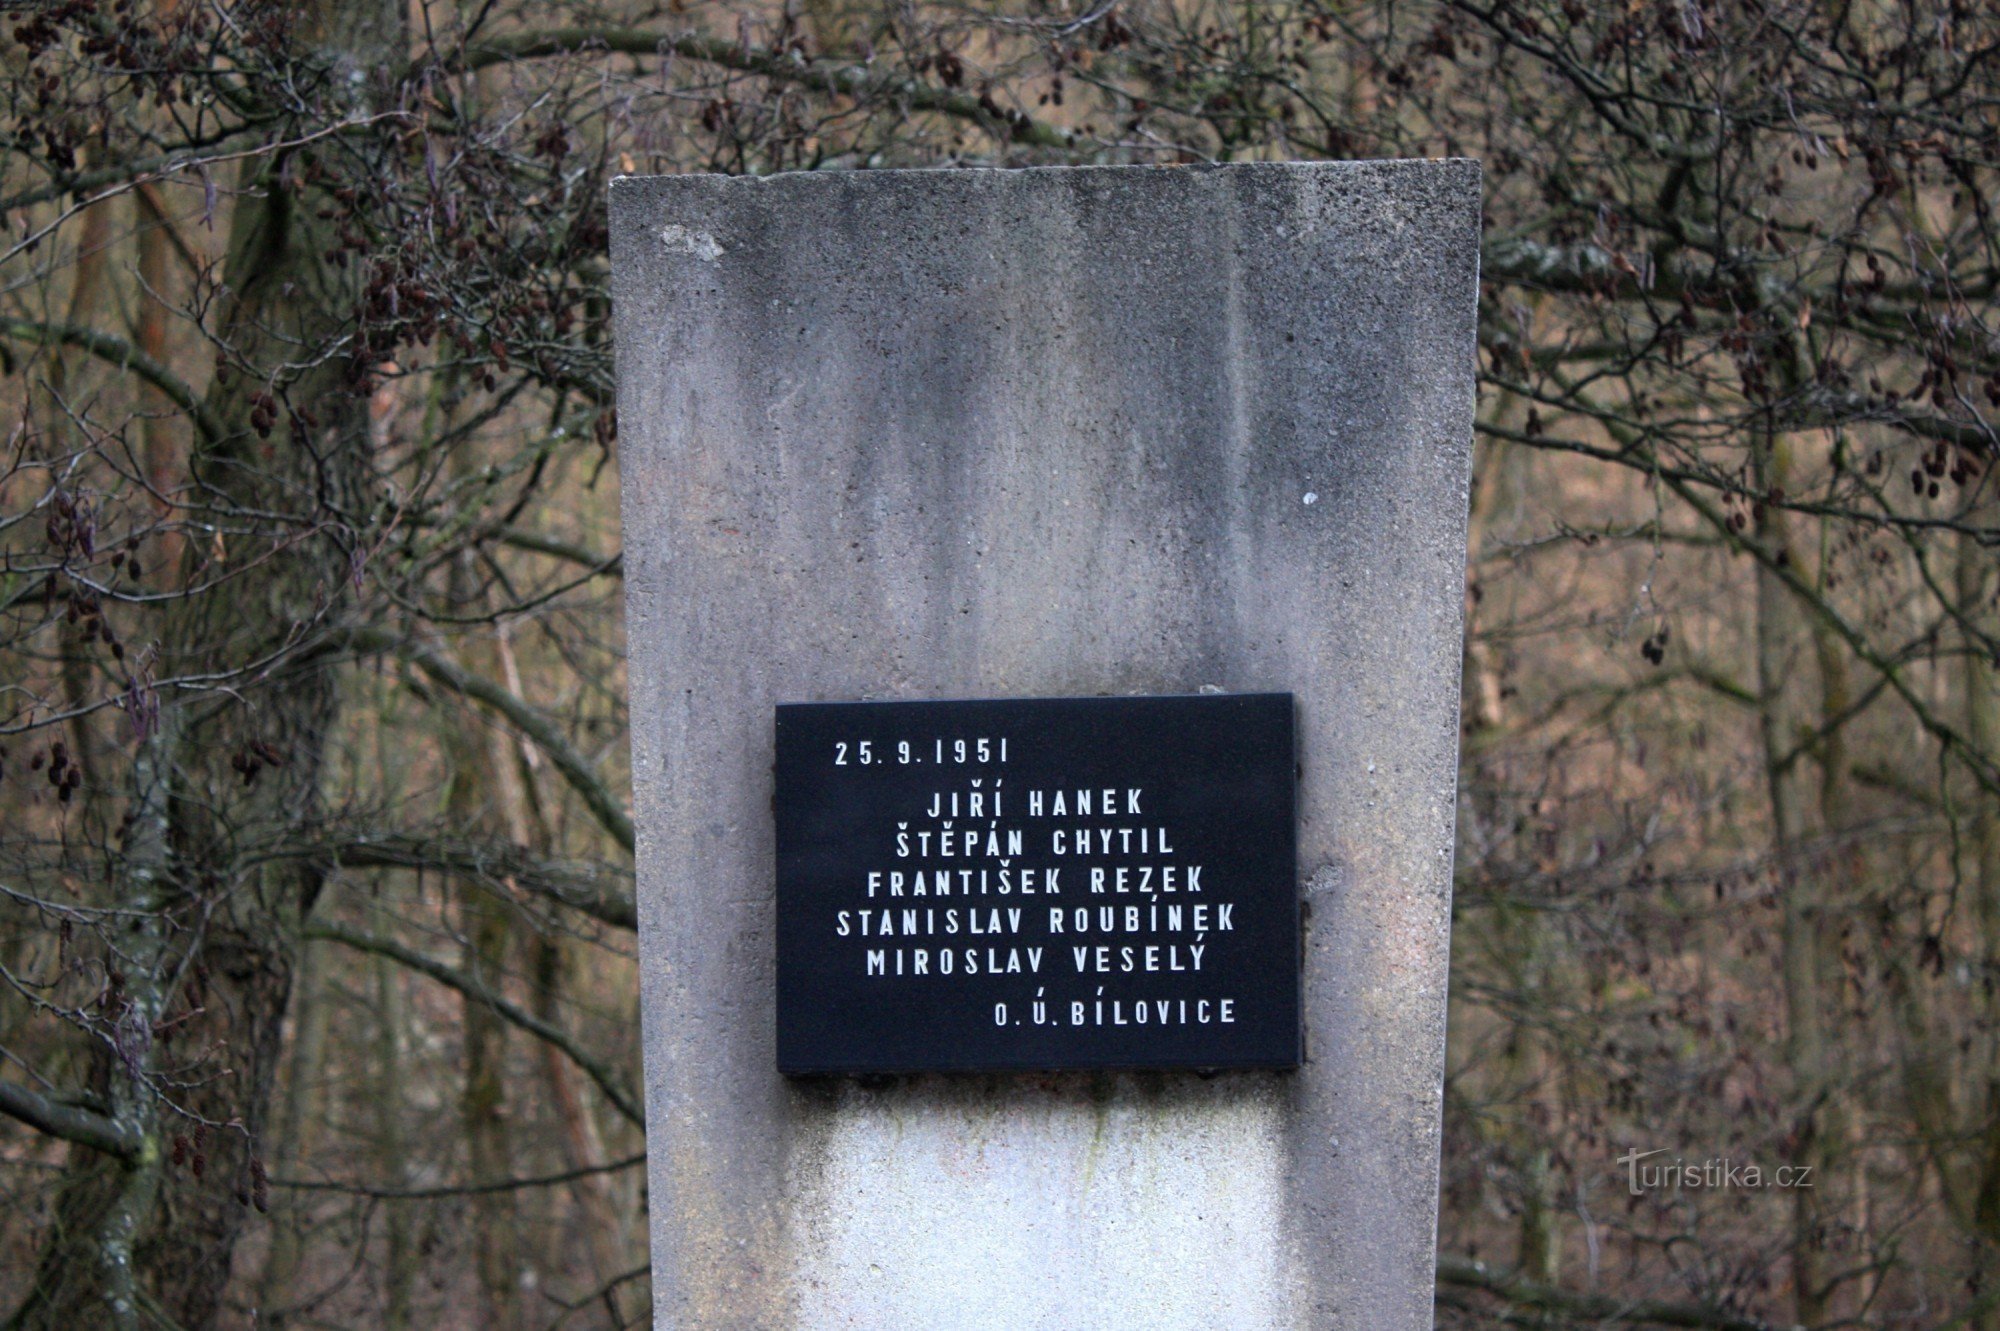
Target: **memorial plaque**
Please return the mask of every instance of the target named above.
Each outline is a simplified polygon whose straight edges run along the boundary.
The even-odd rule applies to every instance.
[[[776,726],[778,1068],[790,1074],[1030,1069],[1292,1067],[1300,1057],[1298,897],[1296,885],[1294,704],[1290,694],[779,705]]]

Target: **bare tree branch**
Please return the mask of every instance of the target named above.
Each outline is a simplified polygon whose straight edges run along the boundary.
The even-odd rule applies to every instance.
[[[0,319],[0,335],[45,346],[64,345],[76,347],[116,367],[131,372],[161,392],[189,416],[208,441],[219,442],[227,433],[191,386],[133,344],[121,338],[76,325]]]
[[[86,1146],[105,1154],[127,1160],[136,1158],[143,1148],[143,1139],[139,1133],[108,1116],[79,1107],[61,1103],[12,1081],[0,1079],[0,1112],[50,1135]]]
[[[346,867],[433,869],[521,890],[577,910],[613,927],[631,931],[637,928],[636,906],[626,877],[595,863],[552,861],[510,844],[428,836],[407,832],[368,832],[333,847],[336,861]]]
[[[675,37],[644,28],[616,27],[565,27],[537,33],[510,34],[481,39],[464,53],[461,63],[467,70],[527,58],[606,52],[640,56],[671,54],[868,103],[898,105],[940,113],[979,124],[1002,141],[1056,149],[1074,147],[1076,135],[1018,110],[1000,106],[989,97],[937,87],[897,75],[882,75],[865,67],[841,61],[811,61],[796,53],[774,51],[690,33]]]
[[[646,1159],[643,1151],[615,1161],[531,1178],[513,1178],[478,1184],[443,1185],[420,1188],[391,1188],[332,1180],[272,1179],[273,1186],[299,1191],[329,1191],[381,1200],[429,1200],[558,1186],[586,1178],[640,1166]]]
[[[557,726],[522,699],[488,679],[476,676],[439,654],[387,632],[359,628],[347,634],[346,643],[361,652],[391,652],[408,661],[434,681],[495,711],[533,741],[548,757],[567,783],[575,790],[603,828],[628,852],[635,847],[635,831],[629,814],[591,764],[573,748]]]
[[[1601,1324],[1707,1328],[1713,1331],[1773,1331],[1769,1322],[1741,1317],[1721,1309],[1648,1300],[1622,1300],[1604,1296],[1571,1292],[1531,1281],[1511,1272],[1499,1272],[1481,1261],[1441,1253],[1436,1267],[1439,1286],[1477,1289],[1515,1306]]]
[[[507,1021],[556,1047],[598,1085],[615,1109],[635,1126],[644,1127],[644,1110],[606,1064],[594,1057],[566,1032],[519,1007],[480,980],[399,943],[330,922],[318,922],[306,928],[304,937],[341,943],[348,947],[394,960],[485,1005]]]
[[[514,526],[505,526],[496,531],[493,538],[508,546],[564,560],[591,570],[592,574],[623,578],[622,552],[602,555],[583,547]]]

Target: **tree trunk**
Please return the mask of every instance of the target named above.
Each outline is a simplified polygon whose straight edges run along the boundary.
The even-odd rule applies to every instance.
[[[1818,923],[1823,1003],[1831,1013],[1852,1015],[1848,945],[1851,931],[1862,925],[1861,909],[1869,880],[1869,863],[1854,789],[1847,729],[1854,700],[1849,652],[1823,620],[1814,617],[1810,626],[1820,682],[1818,763],[1820,823],[1829,840]],[[1873,1245],[1866,1126],[1849,1082],[1843,1045],[1828,1048],[1822,1114],[1824,1177],[1816,1179],[1817,1204],[1826,1227],[1838,1223],[1840,1232],[1828,1237],[1841,1269],[1859,1273],[1846,1289],[1830,1289],[1824,1316],[1855,1318],[1874,1302],[1879,1278],[1869,1270]],[[1843,1027],[1860,1025],[1857,1019],[1842,1022]]]
[[[2000,1305],[1993,1301],[2000,1293],[2000,1039],[1990,1026],[1980,1037],[1985,1042],[1983,1085],[1971,1088],[1978,1148],[1972,1204],[1972,1285],[1987,1294],[1989,1301],[1975,1323],[1981,1331],[2000,1331]],[[1969,831],[1972,862],[1968,876],[1974,888],[1979,932],[1977,955],[1986,986],[2000,985],[2000,808],[1995,800],[1974,789]],[[1979,753],[2000,754],[2000,674],[1993,655],[1972,639],[1962,657],[1967,735]],[[1968,533],[1958,536],[1955,589],[1961,613],[1968,622],[1991,634],[1996,626],[1991,607],[1992,553]]]
[[[295,1034],[289,1057],[289,1073],[276,1124],[272,1154],[287,1165],[287,1174],[302,1175],[315,1141],[313,1106],[315,1094],[321,1091],[320,1074],[327,1034],[329,1006],[325,994],[324,959],[320,950],[309,944],[301,951],[294,1009]],[[276,1331],[285,1325],[288,1306],[298,1301],[295,1285],[302,1254],[303,1200],[272,1225],[270,1244],[258,1284],[256,1303],[261,1318],[259,1331]]]
[[[514,1162],[507,1107],[509,1025],[488,1004],[467,995],[462,1006],[463,1072],[460,1106],[472,1180],[493,1183],[513,1176]],[[519,796],[512,781],[513,757],[504,735],[466,707],[444,718],[443,748],[449,775],[446,815],[450,824],[496,842],[519,841]],[[472,1234],[482,1309],[481,1326],[500,1331],[516,1331],[522,1324],[523,1259],[519,1199],[514,1191],[491,1191],[471,1198]],[[462,935],[462,970],[497,993],[507,988],[507,969],[515,951],[511,907],[477,879],[465,876],[455,883],[457,915]],[[448,585],[451,603],[462,613],[479,613],[488,603],[468,552],[450,563]],[[465,667],[483,678],[499,676],[491,638],[482,636],[468,644]],[[452,475],[462,479],[478,470],[471,443],[460,442],[448,462]],[[448,427],[461,405],[455,378],[441,382],[441,419]]]
[[[1792,1161],[1823,1181],[1828,1148],[1825,1106],[1833,1090],[1825,1018],[1822,902],[1814,875],[1800,871],[1806,837],[1805,810],[1810,791],[1803,779],[1806,765],[1799,750],[1812,731],[1813,713],[1800,680],[1811,642],[1798,600],[1775,572],[1760,563],[1756,583],[1756,651],[1760,729],[1770,813],[1773,858],[1780,881],[1782,907],[1781,978],[1786,1029],[1786,1057],[1792,1073]],[[1793,1211],[1790,1247],[1794,1288],[1794,1322],[1815,1326],[1825,1317],[1829,1282],[1826,1225],[1819,1188],[1795,1188],[1790,1195]],[[1798,568],[1788,513],[1776,504],[1759,505],[1755,534],[1763,549],[1781,563]],[[1777,436],[1762,440],[1756,457],[1760,490],[1785,489],[1790,478],[1789,441]]]
[[[245,1216],[264,1196],[260,1148],[302,919],[319,889],[320,867],[272,852],[299,844],[317,814],[320,763],[337,704],[330,658],[305,647],[342,602],[352,558],[323,504],[350,505],[365,469],[354,365],[342,353],[301,355],[334,346],[357,308],[358,272],[329,262],[330,234],[316,215],[317,201],[273,160],[249,163],[234,214],[215,334],[235,364],[253,367],[256,379],[218,376],[205,402],[221,433],[203,441],[190,463],[216,516],[242,545],[187,552],[235,574],[223,592],[185,597],[159,616],[157,677],[203,674],[229,680],[229,691],[162,691],[157,725],[134,761],[124,842],[110,856],[119,906],[142,913],[132,936],[120,931],[114,1054],[95,1041],[101,1095],[144,1144],[120,1169],[79,1151],[63,1188],[66,1223],[53,1228],[42,1257],[43,1277],[15,1319],[25,1329],[135,1324],[140,1314],[194,1331],[214,1323]],[[383,0],[348,6],[328,1],[295,14],[291,33],[320,52],[333,86],[366,96],[368,77],[402,53],[402,9]],[[275,427],[252,412],[259,391],[301,411]]]
[[[81,399],[91,376],[81,373],[87,358],[77,349],[59,346],[49,350],[40,424],[51,457],[66,455],[72,442],[80,453],[91,449],[87,430],[77,425],[77,417],[89,410]],[[114,205],[105,200],[86,207],[81,214],[76,258],[72,268],[66,322],[74,326],[93,325],[105,300]],[[100,727],[90,715],[77,715],[70,723],[71,760],[84,777],[79,799],[72,800],[69,817],[85,844],[102,845],[108,840],[104,826]],[[87,618],[80,623],[64,620],[57,628],[65,707],[79,713],[93,700],[92,679],[98,647],[95,624]],[[81,473],[87,488],[92,478],[88,470]],[[77,497],[85,504],[92,502],[87,492]]]
[[[135,337],[139,350],[159,364],[171,364],[168,334],[168,304],[171,290],[169,220],[159,209],[150,186],[136,191],[139,293]],[[171,403],[155,385],[143,384],[138,389],[142,408],[141,431],[144,477],[156,512],[164,523],[172,523],[173,506],[185,480],[185,423],[174,414]],[[150,560],[156,568],[168,570],[178,567],[184,554],[184,542],[178,529],[163,532]]]
[[[626,1270],[624,1259],[630,1233],[628,1218],[618,1204],[615,1184],[608,1175],[594,1174],[577,1179],[573,1187],[595,1273],[613,1331],[628,1325],[623,1293],[608,1284]],[[561,1128],[567,1168],[577,1171],[604,1163],[607,1157],[599,1126],[581,1086],[575,1064],[551,1043],[537,1042],[544,1079]],[[495,756],[515,774],[507,805],[511,840],[539,854],[550,854],[557,842],[537,780],[541,756],[531,744],[516,734],[507,746],[512,752]],[[563,932],[544,932],[535,939],[531,976],[534,1014],[552,1025],[558,1025],[570,973],[570,946]],[[494,634],[493,645],[504,683],[511,692],[525,697],[518,661],[505,625]]]
[[[134,926],[120,941],[120,956],[130,968],[130,980],[105,1002],[108,1033],[117,1041],[120,1058],[96,1057],[91,1080],[111,1119],[141,1136],[142,1147],[130,1158],[116,1159],[73,1145],[58,1195],[55,1222],[39,1259],[36,1281],[7,1325],[20,1331],[62,1331],[81,1326],[108,1326],[120,1331],[137,1331],[148,1295],[138,1266],[138,1246],[155,1213],[163,1162],[158,1133],[158,1105],[151,1088],[132,1073],[151,1064],[152,1033],[164,1008],[164,988],[159,979],[167,952],[164,902],[172,890],[170,872],[169,772],[165,757],[175,750],[175,715],[164,714],[158,731],[140,745],[133,764],[127,831],[114,870],[119,898],[134,909]]]
[[[580,1169],[602,1164],[606,1156],[601,1134],[581,1088],[574,1065],[552,1045],[542,1041],[540,1049],[542,1069],[563,1134],[567,1168]],[[611,1179],[602,1173],[579,1178],[573,1186],[598,1284],[604,1286],[623,1273],[625,1226],[620,1222]],[[568,971],[564,937],[558,934],[540,937],[535,944],[535,1014],[551,1024],[560,1021],[560,1007]],[[626,1324],[619,1291],[610,1288],[604,1296],[614,1328]]]
[[[374,1101],[378,1173],[385,1188],[401,1188],[407,1175],[403,1117],[401,1038],[406,1018],[401,972],[396,963],[384,956],[369,957],[375,991],[378,1022],[374,1036],[378,1090]],[[409,1331],[419,1254],[410,1237],[410,1209],[406,1203],[390,1200],[385,1205],[384,1331]],[[387,912],[376,907],[373,933],[386,937],[392,927]]]
[[[513,1157],[506,1106],[508,1040],[506,1022],[482,1003],[467,996],[463,1006],[464,1073],[461,1108],[472,1179],[477,1182],[501,1181],[513,1175]],[[521,1256],[516,1196],[511,1190],[480,1193],[472,1198],[473,1232],[482,1311],[480,1325],[499,1331],[513,1331],[521,1325]],[[496,990],[503,988],[512,932],[504,908],[476,887],[463,886],[459,894],[461,928],[465,929],[464,971]]]
[[[1553,959],[1541,914],[1510,900],[1497,903],[1491,923],[1518,1003],[1510,1006],[1496,1092],[1504,1109],[1502,1143],[1519,1185],[1516,1261],[1522,1276],[1551,1286],[1560,1279],[1563,1256],[1559,1180],[1548,1138],[1564,1114],[1556,1083],[1560,1065],[1544,1025]],[[1523,464],[1531,460],[1507,440],[1487,438],[1478,442],[1468,526],[1468,553],[1474,575],[1468,588],[1463,656],[1464,755],[1467,768],[1475,769],[1508,725],[1503,662],[1482,630],[1489,617],[1479,576],[1489,532],[1497,522],[1511,521],[1518,512]],[[1477,769],[1468,784],[1469,812],[1461,831],[1478,855],[1504,822],[1504,813],[1493,791],[1504,777]],[[1517,398],[1504,394],[1493,408],[1493,420],[1506,422],[1519,415]],[[1511,611],[1503,607],[1494,618],[1509,623]]]

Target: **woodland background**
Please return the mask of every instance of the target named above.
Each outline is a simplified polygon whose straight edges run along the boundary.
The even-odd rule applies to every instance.
[[[603,1328],[648,1318],[604,196],[614,173],[1468,155],[1484,160],[1487,197],[1439,1303],[1443,1326],[2000,1327],[2000,527],[1996,459],[2000,11],[1946,0],[1105,0],[537,3],[501,0],[8,0],[0,14],[0,1314],[15,1328]],[[1626,1190],[1621,1154],[1813,1168],[1816,1187]]]

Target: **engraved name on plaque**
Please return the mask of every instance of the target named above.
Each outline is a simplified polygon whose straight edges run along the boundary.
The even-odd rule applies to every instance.
[[[981,701],[790,704],[776,708],[777,1064],[787,1074],[998,1070],[1294,1067],[1300,1059],[1299,926],[1296,870],[1294,701],[1289,693]]]

